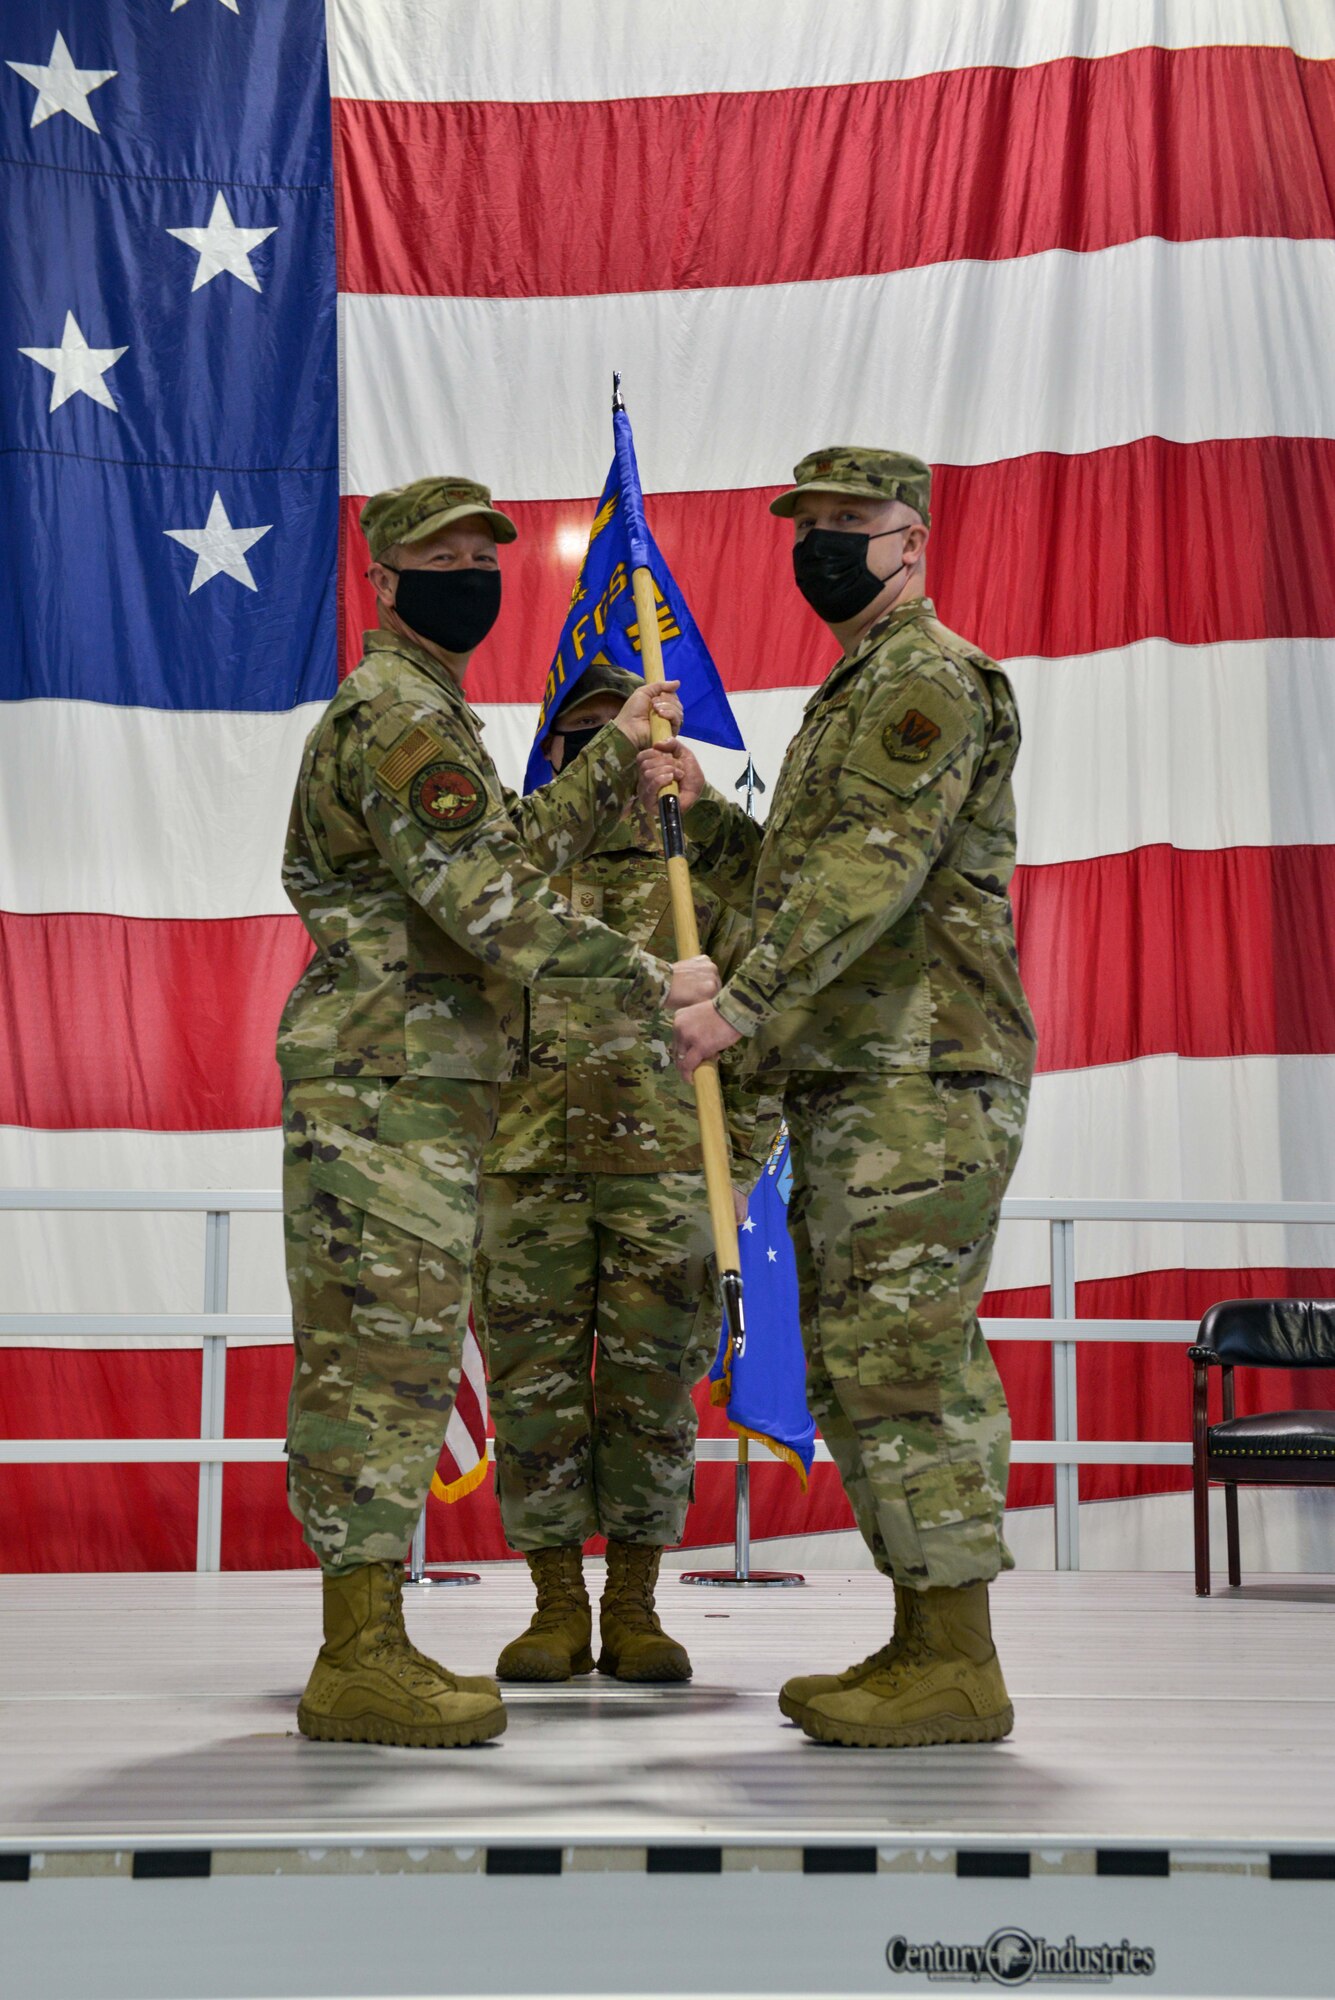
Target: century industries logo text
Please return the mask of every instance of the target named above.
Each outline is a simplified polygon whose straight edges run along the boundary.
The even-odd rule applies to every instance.
[[[1002,1927],[981,1944],[915,1943],[901,1935],[892,1938],[886,1948],[887,1963],[893,1973],[914,1975],[945,1983],[991,1983],[1010,1988],[1053,1981],[1106,1983],[1118,1977],[1148,1977],[1155,1972],[1155,1951],[1123,1939],[1118,1943],[1080,1944],[1073,1935],[1058,1943],[1014,1927]]]

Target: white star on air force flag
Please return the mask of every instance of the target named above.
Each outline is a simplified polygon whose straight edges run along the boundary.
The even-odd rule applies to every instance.
[[[238,0],[221,0],[222,5],[235,14],[239,15],[240,10]],[[187,0],[172,0],[171,11],[175,12],[187,4]]]
[[[62,33],[57,31],[48,65],[38,65],[9,60],[7,65],[38,91],[29,126],[35,127],[61,112],[66,113],[95,133],[101,132],[87,101],[89,95],[117,75],[116,71],[79,70],[75,66]]]
[[[60,347],[54,348],[20,347],[19,352],[52,372],[53,379],[48,410],[53,412],[76,394],[83,394],[113,411],[119,409],[102,377],[127,352],[127,346],[97,350],[89,346],[71,311],[67,311]]]
[[[166,232],[198,252],[198,263],[191,288],[194,292],[220,274],[229,273],[259,293],[262,289],[250,263],[250,252],[276,232],[276,227],[246,228],[235,223],[224,195],[218,191],[207,226],[169,228]]]
[[[747,1233],[753,1232],[755,1228],[754,1218],[748,1213],[741,1226],[743,1231]]]
[[[252,591],[258,589],[245,557],[247,551],[270,530],[272,524],[248,528],[232,527],[219,492],[215,491],[206,523],[201,529],[171,529],[162,531],[194,553],[197,559],[190,587],[190,595],[218,574],[227,574]]]

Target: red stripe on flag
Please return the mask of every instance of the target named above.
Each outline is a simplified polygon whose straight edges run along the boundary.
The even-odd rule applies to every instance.
[[[334,101],[341,289],[357,293],[495,297],[565,296],[826,279],[962,259],[1002,260],[1058,248],[1085,252],[1152,235],[1176,241],[1235,236],[1325,238],[1335,234],[1329,188],[1335,183],[1335,64],[1300,59],[1284,48],[1143,49],[1095,60],[1067,59],[1025,68],[974,67],[896,81],[777,91],[555,103]]]
[[[1014,899],[1022,966],[1039,1026],[1039,1066],[1044,1072],[1080,1068],[1173,1051],[1194,1058],[1335,1051],[1335,849],[1328,847],[1246,848],[1204,851],[1156,846],[1088,860],[1016,871]]]
[[[239,1130],[277,1125],[280,1114],[280,1086],[273,1048],[281,1005],[310,957],[310,942],[297,918],[279,916],[216,921],[133,920],[98,914],[0,915],[0,965],[6,1026],[0,1041],[0,1123],[48,1129]]]
[[[1083,1069],[1171,1051],[1195,1059],[1335,1053],[1335,848],[1181,850],[1157,847],[1016,872],[1014,890],[1023,972],[1039,1024],[1042,1070]],[[53,1129],[240,1130],[277,1124],[281,1092],[272,1050],[278,1014],[310,951],[295,916],[191,924],[56,915],[0,918],[0,953],[6,964],[9,1033],[0,1042],[0,1123]]]
[[[997,463],[936,468],[929,580],[941,617],[999,658],[1083,655],[1158,636],[1186,645],[1266,638],[1335,636],[1335,440],[1258,437],[1187,444],[1149,438],[1085,455],[1037,454]],[[812,684],[822,679],[836,652],[829,635],[796,595],[790,572],[791,527],[767,513],[777,486],[765,489],[653,495],[648,506],[654,533],[732,691]],[[560,549],[568,530],[586,537],[595,501],[506,502],[521,538],[505,555],[505,605],[499,625],[470,670],[468,693],[473,702],[536,702],[567,610],[575,567]],[[344,673],[360,658],[362,629],[375,623],[374,598],[363,574],[369,558],[357,521],[362,498],[343,500],[343,620],[339,652]],[[1240,536],[1250,546],[1283,552],[1272,560],[1239,560]]]

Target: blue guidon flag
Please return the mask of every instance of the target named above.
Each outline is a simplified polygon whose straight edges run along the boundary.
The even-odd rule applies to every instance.
[[[746,1306],[746,1342],[743,1354],[729,1361],[728,1328],[724,1325],[718,1355],[709,1375],[712,1403],[726,1408],[730,1430],[763,1443],[795,1468],[804,1488],[814,1459],[816,1426],[807,1406],[805,1387],[805,1357],[801,1333],[796,1265],[786,1220],[793,1175],[786,1127],[779,1133],[750,1199],[740,1234],[741,1275]]]
[[[524,779],[526,793],[549,781],[553,774],[541,745],[569,692],[587,668],[599,660],[642,675],[638,625],[630,579],[636,567],[647,567],[653,576],[665,677],[679,681],[684,718],[682,734],[726,749],[746,748],[716,667],[692,615],[648,527],[630,423],[624,408],[613,412],[614,456],[593,520],[588,545],[545,684],[535,738]]]

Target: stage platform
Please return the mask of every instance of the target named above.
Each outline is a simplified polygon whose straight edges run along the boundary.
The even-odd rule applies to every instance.
[[[995,1591],[997,1637],[1018,1715],[1015,1736],[1002,1745],[889,1754],[819,1748],[779,1717],[773,1694],[787,1673],[842,1665],[881,1641],[891,1606],[879,1579],[812,1573],[802,1590],[696,1590],[665,1576],[659,1604],[696,1664],[689,1687],[641,1691],[591,1677],[560,1688],[509,1689],[510,1729],[496,1744],[443,1754],[308,1744],[295,1733],[294,1706],[318,1639],[318,1578],[304,1573],[0,1578],[0,1942],[0,1993],[11,1996],[562,1993],[935,1992],[954,1951],[1015,1931],[967,1981],[1084,1989],[1032,1944],[1127,1947],[1154,1960],[1099,1981],[1142,1993],[1329,1993],[1335,1985],[1335,1580],[1273,1577],[1199,1601],[1184,1575],[1012,1574]],[[528,1613],[527,1573],[498,1564],[473,1588],[410,1592],[409,1621],[418,1644],[464,1670],[485,1670]]]

